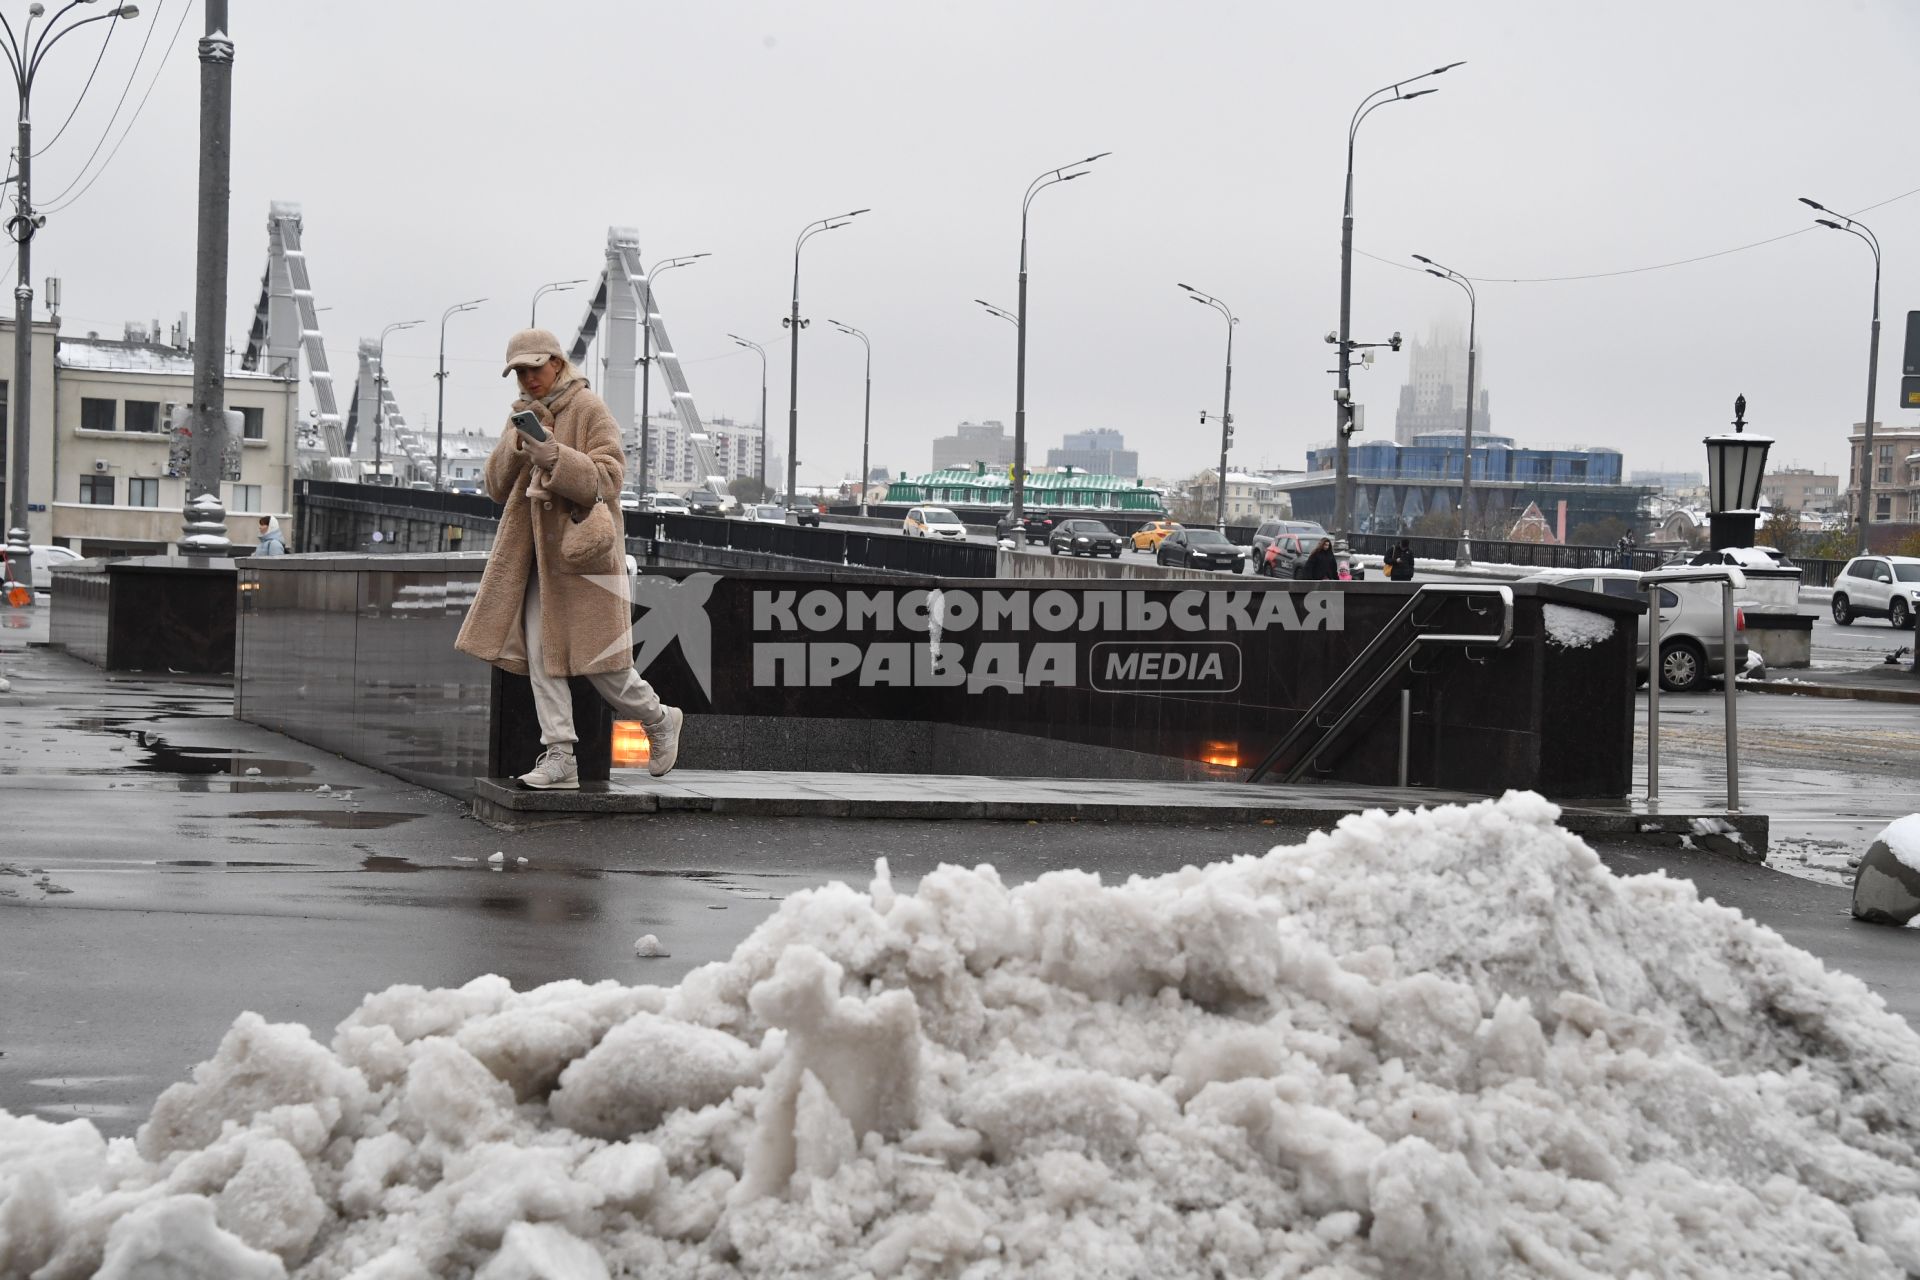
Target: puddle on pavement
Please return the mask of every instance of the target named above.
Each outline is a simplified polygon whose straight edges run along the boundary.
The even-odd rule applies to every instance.
[[[420,866],[405,858],[385,855],[368,855],[363,860],[361,865],[363,870],[371,872],[386,872],[393,873],[416,872],[423,870]]]
[[[308,825],[335,830],[370,830],[390,827],[424,815],[409,812],[336,809],[241,811],[231,816],[238,819],[249,819],[273,825]]]
[[[165,715],[79,717],[57,727],[104,733],[123,738],[142,755],[117,766],[127,772],[184,775],[188,776],[225,775],[249,779],[302,778],[314,773],[313,763],[257,756],[227,748],[184,747],[171,745],[162,734],[133,726],[181,717],[177,711]]]

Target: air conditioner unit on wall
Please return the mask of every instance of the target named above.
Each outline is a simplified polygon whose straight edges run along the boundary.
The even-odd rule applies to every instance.
[[[93,466],[94,471],[99,472],[105,472],[110,469],[110,465],[107,459],[95,459]]]

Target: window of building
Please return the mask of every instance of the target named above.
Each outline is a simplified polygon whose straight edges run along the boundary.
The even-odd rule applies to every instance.
[[[1886,521],[1891,519],[1891,498],[1885,495],[1876,497],[1874,519],[1878,521]]]
[[[109,399],[83,397],[81,401],[81,419],[80,426],[81,430],[112,432],[117,428],[117,402]]]
[[[127,400],[124,404],[125,428],[126,432],[157,433],[159,429],[160,406],[158,402]]]
[[[1879,461],[1883,463],[1891,463],[1893,456],[1893,446],[1890,444],[1883,444],[1879,446]]]
[[[260,407],[239,407],[238,412],[242,415],[243,425],[242,435],[244,440],[264,440],[264,409]]]
[[[79,495],[78,500],[81,504],[96,505],[114,505],[114,478],[109,475],[90,474],[79,477]]]
[[[159,503],[159,479],[155,477],[130,477],[128,485],[128,505],[138,507],[157,507]]]
[[[233,484],[232,489],[231,511],[253,513],[261,510],[261,486],[257,484]]]

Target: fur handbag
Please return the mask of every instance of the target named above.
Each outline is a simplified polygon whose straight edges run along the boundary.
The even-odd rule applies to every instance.
[[[569,569],[577,574],[606,569],[610,552],[616,541],[616,529],[614,519],[601,491],[597,467],[595,467],[595,502],[583,512],[576,512],[563,532],[561,548],[562,560]]]

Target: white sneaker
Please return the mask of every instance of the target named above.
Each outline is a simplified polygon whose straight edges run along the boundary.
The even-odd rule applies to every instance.
[[[577,764],[572,750],[556,744],[544,750],[531,771],[519,776],[518,780],[523,786],[533,789],[579,789]]]
[[[676,763],[683,713],[679,708],[667,707],[663,709],[662,724],[647,728],[649,747],[648,773],[655,777],[663,776],[670,772]]]

